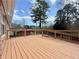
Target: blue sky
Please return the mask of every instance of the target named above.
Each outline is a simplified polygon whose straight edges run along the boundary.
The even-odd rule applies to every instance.
[[[23,24],[23,20],[25,20],[25,23],[28,25],[33,25],[34,24],[31,19],[30,14],[31,16],[31,9],[35,1],[36,0],[16,0],[16,3],[14,12],[13,17],[13,21],[11,21],[18,24],[20,24],[18,23]],[[46,0],[47,4],[48,2],[49,8],[48,13],[48,17],[47,21],[49,21],[51,23],[55,22],[54,21],[57,10],[61,8],[62,4],[59,3],[64,3],[62,1],[64,0]]]

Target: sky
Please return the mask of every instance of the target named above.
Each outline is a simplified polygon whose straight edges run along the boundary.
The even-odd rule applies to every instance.
[[[16,3],[13,16],[12,22],[15,23],[19,24],[23,24],[23,22],[25,22],[26,25],[35,25],[32,21],[30,15],[31,17],[31,9],[33,5],[35,2],[35,0],[16,0]],[[47,15],[48,15],[48,19],[46,19],[48,22],[53,24],[54,22],[57,11],[62,7],[63,1],[64,0],[46,0],[47,4],[48,2],[49,7]],[[24,20],[24,21],[23,21],[23,20]]]

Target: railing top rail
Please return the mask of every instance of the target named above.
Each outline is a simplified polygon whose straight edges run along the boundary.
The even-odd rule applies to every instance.
[[[79,30],[54,30],[48,29],[44,29],[44,31],[52,32],[56,32],[54,31],[59,32],[79,32]]]
[[[55,32],[79,32],[79,30],[58,30],[46,29],[11,29],[7,31],[26,31],[24,30],[29,31],[33,31],[37,30],[38,31],[42,31],[43,30],[44,31],[53,32],[57,31]]]

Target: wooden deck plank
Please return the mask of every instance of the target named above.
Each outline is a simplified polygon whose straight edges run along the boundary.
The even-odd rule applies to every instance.
[[[27,46],[25,49],[25,45],[22,44],[22,42],[18,41],[21,45],[19,45],[23,48],[26,55],[28,59],[34,59],[32,58],[37,59],[35,58],[36,56],[35,57],[33,53],[30,49],[29,47],[29,50]]]
[[[23,59],[20,49],[17,44],[15,40],[12,40],[12,42],[14,42],[15,49],[16,51],[17,59]]]
[[[20,44],[18,40],[17,43],[16,43],[21,53],[22,58],[24,59],[28,59],[28,57],[23,48],[21,45],[21,42]]]
[[[11,40],[8,40],[8,47],[6,53],[7,51],[6,58],[7,59],[12,59],[12,55],[11,48]]]
[[[31,51],[32,56],[33,54],[34,59],[38,59],[36,58],[41,59],[45,58],[47,56],[44,57],[43,55],[45,54],[42,54],[42,55],[37,52],[38,49],[34,49],[34,47],[30,46],[29,48],[28,46],[28,50]],[[24,43],[23,46],[27,48],[25,45]],[[21,42],[20,41],[20,43],[21,43]],[[38,54],[37,55],[37,53],[38,53]]]
[[[43,42],[43,43],[40,44],[40,38],[39,41],[34,41],[34,43],[36,43],[35,45],[40,44],[40,46],[38,47],[39,49],[34,50],[37,51],[38,50],[39,52],[42,52],[44,56],[45,55],[46,58],[48,58],[48,57],[46,57],[46,55],[45,54],[47,54],[47,56],[49,55],[49,52],[47,53],[47,51],[45,52],[45,49],[44,50],[40,48],[39,47],[41,46],[42,47],[44,48],[46,44],[46,43]],[[61,58],[66,58],[69,59],[70,57],[67,57],[67,56],[66,57],[65,56],[63,57],[63,54],[61,55],[56,53],[52,55],[53,57],[52,57],[53,59],[55,58],[58,58],[59,59],[60,58],[61,59]],[[43,40],[41,40],[41,43]],[[52,50],[49,51],[52,52]],[[36,42],[38,42],[37,44]],[[55,56],[53,56],[53,55],[55,55]],[[60,56],[58,57],[58,55]],[[49,56],[50,58],[51,56]],[[30,44],[31,44],[33,41]],[[53,58],[53,57],[55,57]],[[29,44],[29,43],[28,44]],[[32,44],[33,45],[33,44]],[[32,46],[31,46],[32,47]],[[35,48],[36,48],[36,47]],[[33,48],[32,49],[33,49]],[[48,48],[49,49],[49,48]],[[47,49],[46,49],[47,50]],[[55,50],[55,49],[54,49]],[[55,51],[56,52],[56,51]],[[59,52],[59,51],[58,51]],[[61,58],[60,58],[61,57]]]
[[[79,55],[78,57],[79,53],[79,45],[71,43],[56,39],[48,37],[43,37],[39,35],[35,35],[37,36],[31,36],[23,37],[13,38],[10,40],[8,40],[5,46],[4,51],[2,57],[2,59],[79,59]]]
[[[12,59],[17,59],[16,49],[14,45],[15,44],[11,39],[11,44],[12,48],[11,53],[12,51]]]
[[[8,40],[6,40],[4,47],[2,54],[2,59],[6,59],[7,52],[8,46]]]

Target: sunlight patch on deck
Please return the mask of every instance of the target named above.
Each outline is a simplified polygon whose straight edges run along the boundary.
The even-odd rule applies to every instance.
[[[5,45],[2,57],[2,59],[79,59],[79,55],[78,57],[79,53],[79,45],[78,45],[71,43],[63,41],[48,37],[43,37],[40,35],[33,35],[35,36],[31,35],[33,36],[20,37],[14,38],[7,40]]]

